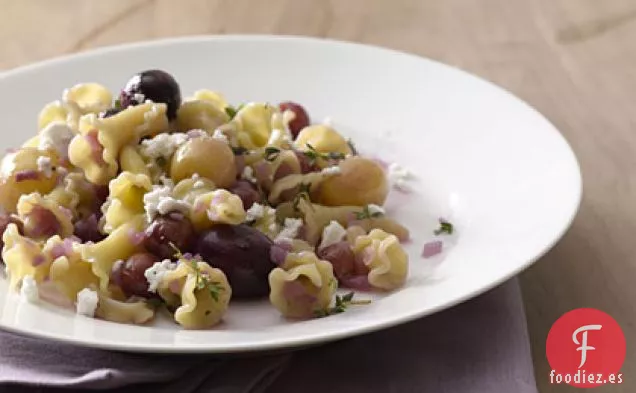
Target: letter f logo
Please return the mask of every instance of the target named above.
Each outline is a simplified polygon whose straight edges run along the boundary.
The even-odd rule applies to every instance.
[[[588,330],[601,330],[602,325],[585,325],[575,330],[572,336],[572,339],[575,344],[580,345],[576,350],[581,352],[581,362],[578,368],[580,369],[585,363],[588,350],[594,350],[597,348],[587,345],[588,341]],[[580,343],[577,337],[579,333],[582,333],[582,339]]]

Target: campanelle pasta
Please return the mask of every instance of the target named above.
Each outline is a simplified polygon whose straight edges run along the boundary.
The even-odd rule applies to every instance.
[[[382,208],[390,187],[383,168],[373,160],[359,156],[349,141],[331,126],[311,123],[305,110],[299,104],[255,102],[232,106],[221,93],[202,88],[182,102],[180,87],[171,75],[159,70],[148,70],[132,77],[117,98],[101,83],[80,83],[64,91],[60,100],[47,104],[39,113],[36,135],[5,156],[0,164],[0,229],[3,243],[2,257],[13,290],[35,285],[62,296],[80,315],[124,323],[143,324],[152,321],[161,306],[171,313],[175,322],[185,329],[215,328],[231,310],[232,299],[269,297],[272,309],[289,318],[316,318],[342,312],[352,301],[353,294],[337,295],[339,288],[393,290],[405,284],[408,272],[408,257],[399,241],[408,239],[408,230],[387,216]]]

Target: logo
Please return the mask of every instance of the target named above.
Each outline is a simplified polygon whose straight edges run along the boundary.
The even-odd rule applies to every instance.
[[[626,353],[626,344],[623,332],[617,322],[609,315],[599,310],[585,308],[571,311],[565,314],[554,323],[548,335],[546,346],[546,355],[552,370],[549,377],[551,383],[565,383],[575,387],[587,388],[600,386],[606,384],[621,384],[624,378],[620,372]]]

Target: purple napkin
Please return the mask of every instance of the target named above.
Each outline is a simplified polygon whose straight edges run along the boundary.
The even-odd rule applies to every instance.
[[[517,281],[511,281],[475,299],[443,312],[391,329],[296,352],[248,357],[165,356],[129,354],[69,346],[0,332],[0,392],[81,392],[107,389],[112,392],[162,393],[167,392],[194,393],[247,393],[346,392],[419,393],[423,392],[446,393],[537,393],[536,389],[523,307]]]

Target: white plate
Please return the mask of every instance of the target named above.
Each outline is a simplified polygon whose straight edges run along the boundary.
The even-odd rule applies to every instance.
[[[361,150],[401,164],[416,173],[412,195],[392,194],[390,212],[412,230],[413,241],[407,246],[411,269],[407,285],[401,290],[375,299],[371,305],[352,308],[348,312],[327,318],[294,323],[283,320],[268,303],[232,304],[222,327],[207,331],[185,331],[164,318],[152,326],[130,326],[81,317],[49,305],[34,306],[20,301],[18,294],[8,293],[6,280],[0,278],[0,327],[10,331],[89,346],[132,351],[157,352],[234,352],[273,349],[318,343],[381,329],[431,314],[475,296],[517,274],[552,247],[570,225],[581,198],[581,178],[576,158],[560,133],[535,110],[503,90],[459,70],[415,56],[368,46],[315,39],[284,37],[225,36],[178,39],[108,48],[50,61],[8,72],[0,76],[0,116],[3,126],[2,148],[17,146],[36,131],[36,115],[44,104],[59,97],[63,89],[79,82],[97,81],[118,92],[132,73],[153,67],[167,70],[177,77],[185,96],[202,87],[222,91],[231,102],[295,100],[305,105],[314,120],[332,117],[336,128],[352,138]],[[427,261],[420,257],[423,244],[429,237],[436,216],[451,216],[459,235],[440,268],[431,276],[427,276]]]

